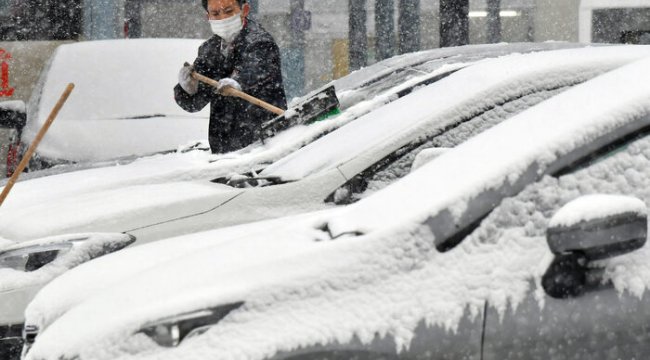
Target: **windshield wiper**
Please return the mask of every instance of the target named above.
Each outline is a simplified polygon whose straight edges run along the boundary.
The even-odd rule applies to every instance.
[[[244,175],[238,178],[226,177],[221,177],[210,181],[216,183],[222,184],[236,188],[262,187],[274,185],[285,184],[293,181],[283,180],[280,176],[256,177],[251,177]]]
[[[118,118],[121,120],[132,120],[145,119],[161,117],[166,117],[169,115],[161,114],[153,114],[149,115],[141,115]]]

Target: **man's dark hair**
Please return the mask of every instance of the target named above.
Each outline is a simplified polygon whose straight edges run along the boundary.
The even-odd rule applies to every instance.
[[[240,8],[243,7],[243,3],[244,4],[248,1],[246,0],[237,0],[238,4],[239,4]],[[208,0],[202,0],[202,5],[207,12],[207,4]]]

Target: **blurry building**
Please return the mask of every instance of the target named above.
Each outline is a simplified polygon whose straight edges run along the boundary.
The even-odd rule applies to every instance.
[[[343,75],[356,68],[400,52],[440,47],[440,0],[250,0],[254,15],[276,38],[282,51],[288,96],[296,96]],[[206,38],[211,35],[200,0],[0,0],[0,41],[23,40],[71,40],[76,41],[121,38],[162,37]],[[469,43],[540,41],[579,41],[579,18],[581,3],[595,0],[469,0]],[[619,11],[597,12],[592,16],[599,25],[594,28],[594,41],[643,42],[648,36],[646,31],[637,27],[647,26],[648,10],[639,16],[626,9]],[[631,28],[617,29],[625,21],[638,23]],[[617,4],[629,0],[611,0],[610,3]],[[354,21],[349,21],[351,7]],[[596,0],[601,4],[608,0]]]

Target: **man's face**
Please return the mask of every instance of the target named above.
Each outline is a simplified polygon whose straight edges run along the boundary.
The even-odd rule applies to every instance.
[[[249,6],[247,3],[240,7],[237,0],[208,0],[207,6],[208,16],[208,20],[221,20],[229,18],[233,16],[238,15],[243,18],[247,16],[249,11]]]

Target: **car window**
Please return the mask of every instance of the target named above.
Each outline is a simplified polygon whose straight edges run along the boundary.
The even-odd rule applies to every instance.
[[[650,136],[645,136],[600,155],[588,164],[558,176],[546,175],[539,181],[529,185],[517,195],[503,200],[482,223],[466,240],[484,243],[495,243],[508,242],[514,236],[519,237],[524,236],[540,242],[539,246],[546,246],[544,239],[547,225],[551,217],[565,204],[582,195],[597,193],[634,196],[650,204]]]
[[[544,90],[515,99],[496,106],[434,136],[422,141],[418,141],[398,150],[356,177],[339,189],[329,197],[328,201],[338,204],[347,204],[355,202],[376,192],[409,173],[414,160],[418,153],[427,148],[450,148],[456,146],[477,134],[488,129],[504,120],[513,116],[569,88],[569,85],[555,89]]]

